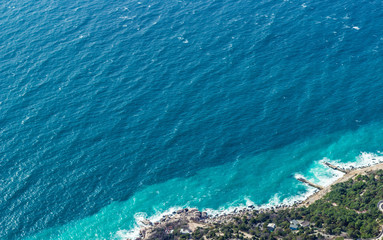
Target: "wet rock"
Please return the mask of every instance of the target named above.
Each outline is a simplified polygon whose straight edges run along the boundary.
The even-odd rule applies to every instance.
[[[142,220],[141,223],[144,223],[142,224],[147,225],[152,226],[153,224],[153,223],[146,219]]]
[[[193,212],[192,216],[196,219],[200,219],[201,217],[201,212],[197,211]]]

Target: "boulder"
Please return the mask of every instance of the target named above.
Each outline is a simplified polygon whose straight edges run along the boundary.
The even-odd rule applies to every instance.
[[[192,220],[197,221],[201,218],[201,212],[197,211],[195,212],[193,212],[191,218]]]
[[[148,225],[152,226],[154,224],[152,222],[146,219],[145,219],[141,221],[144,225]]]

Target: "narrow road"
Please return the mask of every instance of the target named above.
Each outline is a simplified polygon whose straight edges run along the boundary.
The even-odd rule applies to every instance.
[[[382,200],[378,202],[377,206],[379,210],[383,213],[383,200]],[[383,238],[383,229],[379,235],[378,235],[376,239],[381,240],[383,239],[382,236]]]

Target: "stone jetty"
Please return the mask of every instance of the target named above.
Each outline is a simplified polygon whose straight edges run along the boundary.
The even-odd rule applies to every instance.
[[[302,177],[298,177],[297,180],[301,182],[305,183],[311,186],[320,190],[322,190],[325,188],[317,184],[313,183]]]
[[[331,163],[325,161],[324,163],[323,161],[324,165],[328,166],[328,167],[338,171],[342,172],[346,174],[351,171],[349,170],[347,170],[331,164]]]

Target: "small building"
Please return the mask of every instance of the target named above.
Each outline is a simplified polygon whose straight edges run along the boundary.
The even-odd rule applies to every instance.
[[[302,227],[306,227],[310,226],[310,222],[306,221],[304,221],[300,224]]]
[[[274,231],[276,225],[274,224],[276,223],[270,223],[267,225],[267,229],[272,232],[273,231]]]
[[[191,231],[187,229],[182,229],[181,227],[180,232],[182,234],[191,234]]]
[[[300,224],[297,220],[293,220],[291,221],[290,222],[290,229],[293,230],[298,230],[298,229],[300,225]]]

